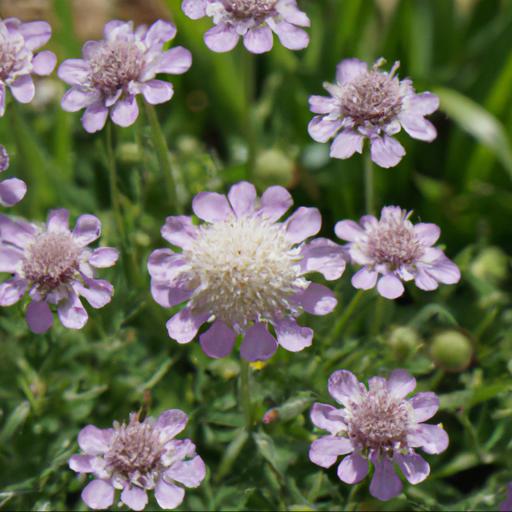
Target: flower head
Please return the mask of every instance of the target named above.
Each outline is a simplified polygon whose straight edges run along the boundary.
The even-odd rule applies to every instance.
[[[71,469],[79,473],[91,473],[95,478],[85,488],[82,493],[82,498],[89,507],[95,509],[105,509],[113,506],[116,490],[121,490],[120,500],[132,510],[140,511],[144,509],[148,502],[147,491],[154,490],[156,500],[162,509],[174,509],[182,503],[185,493],[184,487],[198,487],[205,476],[205,466],[203,461],[196,453],[194,444],[188,439],[179,440],[175,438],[185,427],[188,420],[187,415],[180,410],[166,410],[155,420],[149,417],[141,421],[138,414],[132,412],[128,424],[115,422],[112,429],[100,429],[92,425],[87,426],[79,432],[78,443],[82,453],[71,457],[68,463]]]
[[[400,81],[396,75],[399,64],[395,63],[390,72],[385,72],[380,69],[385,60],[379,59],[370,70],[367,64],[356,59],[345,59],[337,67],[336,84],[324,83],[325,89],[330,93],[330,97],[310,96],[310,109],[316,115],[309,124],[309,133],[314,140],[324,143],[334,138],[331,148],[331,158],[349,159],[355,152],[362,153],[364,139],[368,138],[371,145],[371,158],[378,165],[385,168],[396,166],[405,154],[403,146],[393,137],[403,127],[411,137],[428,142],[434,140],[437,134],[435,128],[424,116],[433,113],[439,106],[438,97],[429,92],[416,94],[411,81],[407,79]]]
[[[22,23],[17,17],[0,20],[0,117],[4,115],[6,102],[6,86],[10,89],[14,98],[21,103],[30,103],[35,96],[35,86],[31,75],[49,75],[54,69],[56,62],[56,55],[49,51],[44,51],[34,54],[35,51],[48,42],[51,36],[51,28],[48,23],[41,21]]]
[[[124,127],[132,125],[138,117],[138,110],[136,95],[141,94],[149,104],[162,104],[173,97],[173,88],[172,84],[155,78],[158,73],[182,74],[190,68],[192,60],[190,52],[181,46],[164,51],[162,46],[175,37],[176,29],[173,24],[158,19],[151,27],[141,26],[134,30],[133,23],[114,20],[106,24],[104,31],[104,41],[87,41],[83,48],[83,59],[68,59],[59,66],[58,74],[61,79],[72,86],[62,98],[62,109],[73,112],[86,108],[82,121],[85,130],[92,133],[101,130],[104,126],[109,112],[113,122]]]
[[[415,225],[409,220],[411,214],[397,206],[387,206],[382,209],[380,219],[367,215],[362,217],[359,224],[349,220],[339,221],[335,227],[336,236],[349,242],[345,247],[353,263],[364,266],[352,277],[352,283],[355,288],[367,290],[377,286],[378,293],[387,299],[396,299],[404,293],[403,281],[413,280],[420,289],[430,291],[438,288],[438,283],[455,284],[460,280],[460,272],[457,266],[447,258],[441,249],[433,246],[440,236],[440,227],[430,223],[420,223]]]
[[[92,215],[83,215],[79,217],[73,232],[68,229],[69,212],[63,208],[49,212],[47,223],[41,226],[19,220],[13,220],[0,215],[0,271],[14,274],[11,278],[0,285],[0,306],[9,306],[15,304],[27,293],[30,301],[26,311],[26,319],[31,330],[36,333],[45,333],[53,323],[52,313],[49,305],[56,304],[59,317],[64,326],[71,329],[81,329],[87,321],[88,315],[79,298],[83,296],[93,308],[101,308],[110,302],[113,292],[113,287],[109,282],[95,278],[95,268],[113,267],[118,257],[118,251],[112,248],[102,247],[92,250],[86,247],[100,237],[101,229],[100,221]]]
[[[187,300],[187,306],[167,322],[169,336],[180,343],[187,343],[193,340],[202,324],[211,320],[210,328],[200,336],[201,347],[211,358],[229,355],[238,333],[244,336],[241,348],[241,356],[250,361],[268,359],[276,351],[278,344],[291,351],[299,351],[312,344],[313,330],[298,325],[295,319],[304,311],[321,316],[332,311],[337,303],[332,292],[325,286],[308,281],[304,275],[310,272],[321,272],[327,280],[338,279],[344,271],[345,261],[341,247],[327,239],[317,238],[307,243],[303,241],[319,232],[321,224],[320,214],[316,208],[300,208],[284,222],[278,222],[294,202],[286,189],[276,186],[267,189],[259,201],[254,186],[244,181],[232,186],[227,197],[216,193],[202,192],[194,198],[192,206],[194,213],[206,223],[196,226],[188,216],[168,217],[162,231],[162,236],[173,245],[183,249],[179,253],[166,249],[155,250],[150,256],[148,268],[152,278],[152,293],[155,300],[164,307],[172,307]],[[273,325],[278,340],[268,331],[269,323]]]
[[[22,180],[15,178],[11,178],[0,182],[0,205],[5,206],[13,206],[23,199],[27,190],[26,184]],[[8,169],[10,161],[9,156],[4,146],[0,144],[0,172],[3,172]]]
[[[370,494],[381,500],[389,500],[401,492],[402,484],[395,472],[394,464],[398,465],[406,478],[412,484],[417,484],[426,479],[430,471],[429,464],[414,450],[421,447],[427,454],[439,454],[448,447],[448,435],[440,426],[422,423],[435,415],[440,402],[433,392],[420,392],[409,399],[405,399],[416,387],[416,380],[406,370],[394,370],[388,379],[374,377],[370,379],[368,390],[350,371],[342,370],[333,373],[328,382],[329,393],[343,407],[339,409],[327,404],[315,403],[311,411],[311,419],[316,427],[328,431],[329,435],[319,438],[312,443],[309,454],[310,460],[320,466],[327,468],[336,463],[338,456],[347,455],[338,466],[338,477],[344,482],[350,484],[358,483],[368,475],[370,461],[376,468],[370,486]]]
[[[306,48],[309,43],[309,38],[307,34],[301,27],[310,27],[310,21],[306,14],[299,9],[295,0],[183,0],[182,8],[186,15],[194,20],[207,16],[212,18],[215,26],[204,35],[205,44],[214,52],[226,52],[231,50],[237,45],[239,38],[243,37],[244,46],[251,52],[257,54],[269,52],[273,46],[273,31],[277,34],[282,44],[287,48],[293,50],[300,50]]]

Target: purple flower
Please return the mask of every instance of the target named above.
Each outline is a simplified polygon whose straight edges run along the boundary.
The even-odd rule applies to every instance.
[[[5,206],[13,206],[23,199],[27,190],[26,184],[21,180],[16,178],[13,178],[2,181],[0,184],[0,205]],[[0,144],[0,172],[3,172],[8,169],[10,161],[9,156],[4,146]]]
[[[421,223],[413,225],[409,218],[411,214],[397,206],[383,207],[379,221],[371,215],[362,216],[359,224],[350,220],[341,221],[336,224],[335,231],[338,237],[349,242],[346,246],[351,261],[363,267],[352,278],[352,284],[355,288],[367,290],[377,286],[378,293],[387,299],[396,299],[404,293],[403,281],[414,280],[416,286],[423,290],[429,291],[437,289],[438,283],[455,284],[460,280],[460,270],[438,247],[433,247],[440,235],[440,227],[431,223]]]
[[[148,263],[153,298],[163,307],[172,307],[187,300],[187,306],[167,322],[168,335],[179,343],[187,343],[193,340],[202,324],[208,321],[212,323],[200,337],[201,346],[208,356],[216,358],[227,356],[231,352],[238,334],[244,335],[240,349],[242,358],[252,361],[269,359],[279,344],[289,351],[299,351],[311,345],[313,336],[312,329],[298,325],[295,319],[304,311],[316,315],[325,315],[332,311],[337,303],[333,293],[325,286],[308,281],[303,275],[312,272],[320,272],[328,280],[338,279],[344,271],[345,263],[341,247],[328,239],[318,238],[306,243],[306,239],[318,233],[322,224],[318,209],[301,207],[284,222],[278,222],[292,205],[293,201],[288,191],[280,186],[269,187],[258,200],[255,187],[246,181],[231,187],[228,196],[209,192],[198,193],[191,206],[195,214],[206,223],[196,226],[190,217],[178,216],[168,217],[161,233],[168,242],[182,249],[180,253],[167,249],[160,249],[152,252]],[[268,329],[270,323],[273,327],[277,340]]]
[[[182,8],[186,15],[194,20],[207,16],[212,18],[215,26],[204,35],[205,44],[214,52],[227,52],[233,49],[241,36],[247,50],[256,54],[264,53],[270,51],[273,46],[273,31],[277,34],[282,44],[290,50],[301,50],[307,47],[309,43],[309,35],[301,27],[310,27],[310,21],[306,14],[298,9],[296,0],[183,0]]]
[[[500,504],[499,508],[500,512],[511,512],[512,510],[512,483],[508,483],[510,484],[507,484],[507,494],[506,499],[502,502]]]
[[[345,483],[355,484],[367,477],[370,461],[376,468],[370,486],[370,493],[380,500],[386,501],[400,494],[403,485],[395,472],[394,465],[398,465],[407,480],[414,485],[426,479],[430,471],[429,464],[414,450],[421,447],[427,454],[439,454],[448,447],[448,435],[440,426],[423,423],[437,412],[439,405],[438,397],[432,392],[421,392],[409,399],[404,398],[416,388],[416,380],[406,370],[394,370],[388,380],[380,377],[370,378],[368,390],[350,371],[342,370],[333,373],[329,379],[328,388],[330,395],[343,407],[339,409],[327,404],[315,403],[311,411],[311,420],[316,427],[328,431],[330,435],[319,438],[312,443],[309,454],[310,460],[321,467],[328,468],[335,464],[339,455],[346,455],[338,466],[337,476]]]
[[[4,115],[6,103],[6,85],[10,89],[13,96],[20,103],[30,103],[35,96],[35,87],[31,74],[42,75],[49,75],[54,69],[56,62],[56,55],[49,51],[43,51],[34,55],[34,51],[47,43],[51,36],[51,28],[49,24],[43,21],[38,21],[23,23],[18,18],[8,18],[0,21],[0,117]]]
[[[437,135],[435,127],[423,116],[431,114],[439,107],[438,97],[429,92],[416,94],[411,81],[407,79],[400,81],[395,74],[400,63],[396,62],[389,73],[379,70],[385,60],[379,59],[370,70],[366,63],[355,59],[345,59],[337,67],[336,84],[325,83],[324,87],[330,93],[330,97],[310,96],[310,110],[317,115],[311,121],[308,128],[310,135],[315,141],[324,143],[333,138],[330,153],[332,158],[346,159],[352,157],[355,152],[362,153],[365,136],[369,139],[371,146],[371,158],[378,165],[385,168],[396,166],[405,154],[404,148],[393,136],[403,128],[411,137],[428,142],[433,141]]]
[[[68,224],[69,212],[64,209],[50,211],[46,225],[40,226],[21,220],[16,220],[0,215],[0,271],[14,274],[11,278],[0,285],[0,306],[9,306],[17,303],[27,292],[30,302],[26,311],[26,319],[31,330],[35,333],[44,333],[52,326],[53,320],[49,305],[55,303],[60,320],[65,327],[72,329],[81,329],[88,320],[88,315],[79,298],[83,296],[93,308],[101,308],[110,302],[113,292],[113,287],[109,282],[95,278],[95,268],[113,267],[118,258],[118,250],[107,247],[102,247],[92,250],[86,247],[100,237],[101,223],[94,215],[80,215],[73,231],[69,230]]]
[[[120,126],[125,127],[132,125],[138,117],[138,110],[136,95],[141,94],[149,104],[159,104],[170,100],[174,93],[172,84],[154,78],[159,73],[182,74],[190,68],[192,60],[191,53],[182,46],[163,51],[164,44],[176,36],[176,27],[171,23],[159,20],[150,27],[141,26],[134,30],[133,23],[114,20],[107,23],[104,29],[104,41],[87,41],[83,47],[83,59],[68,59],[59,66],[58,74],[61,79],[72,86],[62,98],[62,108],[66,111],[75,112],[85,108],[82,123],[86,131],[91,133],[101,130],[105,125],[109,111],[111,120]]]
[[[113,505],[116,490],[121,490],[120,500],[132,510],[140,511],[144,509],[148,502],[147,491],[154,490],[156,500],[162,509],[174,509],[182,503],[185,493],[184,487],[197,488],[205,477],[205,466],[203,460],[196,453],[194,444],[188,439],[174,439],[185,427],[189,417],[179,409],[165,411],[155,420],[149,416],[141,422],[137,413],[131,413],[129,424],[114,422],[113,428],[100,429],[92,425],[87,426],[80,431],[77,442],[83,454],[71,456],[68,464],[72,470],[79,473],[91,473],[95,478],[83,490],[82,499],[91,509],[107,509]]]

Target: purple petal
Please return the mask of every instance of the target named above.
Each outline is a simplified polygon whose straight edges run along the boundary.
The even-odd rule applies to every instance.
[[[387,381],[387,388],[391,395],[395,397],[400,399],[404,398],[415,389],[416,385],[416,380],[408,371],[401,369],[397,369],[392,372],[389,377]]]
[[[89,258],[88,263],[93,266],[97,268],[106,268],[114,266],[117,261],[119,257],[119,252],[117,249],[108,247],[101,247],[96,249],[95,249]]]
[[[132,487],[128,484],[123,490],[121,494],[121,501],[133,510],[138,511],[143,511],[148,502],[148,497],[146,491],[138,487],[134,486]]]
[[[148,270],[152,278],[165,284],[169,287],[172,282],[173,286],[178,281],[183,269],[183,266],[187,264],[187,262],[183,255],[175,253],[169,249],[159,249],[152,252],[148,260]]]
[[[10,273],[12,274],[16,273],[19,264],[23,259],[24,255],[21,251],[13,247],[6,246],[0,245],[0,272]]]
[[[351,130],[345,130],[338,134],[331,145],[330,154],[331,158],[346,159],[352,157],[355,152],[362,154],[364,137],[360,134]]]
[[[439,108],[439,97],[429,92],[423,92],[415,95],[408,100],[407,110],[415,113],[422,116],[431,114]]]
[[[78,438],[78,444],[81,450],[87,455],[95,456],[104,454],[109,448],[113,433],[113,429],[100,429],[93,425],[88,425],[80,431]]]
[[[228,216],[234,214],[225,195],[212,192],[201,192],[195,196],[192,202],[192,209],[196,216],[205,221],[212,223],[224,221]]]
[[[428,142],[432,142],[437,136],[437,131],[433,124],[422,116],[417,114],[406,112],[402,112],[399,116],[399,121],[407,133],[412,137],[416,139]]]
[[[339,456],[352,452],[354,448],[350,439],[336,436],[324,436],[314,441],[311,445],[309,452],[309,457],[312,462],[322,467],[327,468],[331,467],[336,461]]]
[[[206,16],[206,7],[207,3],[206,0],[183,0],[182,5],[182,9],[185,14],[191,19],[196,20]]]
[[[448,446],[449,440],[448,435],[444,429],[436,425],[425,424],[421,424],[412,432],[408,436],[408,443],[412,448],[421,447],[426,453],[433,454],[438,454],[444,451]]]
[[[68,59],[61,63],[57,72],[58,77],[66,83],[72,85],[83,85],[88,77],[89,71],[89,65],[84,59]]]
[[[5,91],[6,93],[5,87],[3,83],[0,83],[0,117],[2,117],[5,113],[6,100],[6,96]]]
[[[103,307],[110,302],[114,291],[112,284],[105,280],[95,279],[87,279],[86,286],[77,283],[74,287],[77,292],[86,299],[93,308],[98,309]]]
[[[355,58],[347,59],[340,62],[337,67],[336,80],[341,84],[348,82],[353,80],[363,73],[368,72],[368,66],[366,62],[363,62]]]
[[[344,370],[338,370],[331,375],[328,381],[328,390],[330,395],[339,403],[347,407],[351,403],[358,400],[361,397],[361,393],[364,387],[350,371]]]
[[[47,230],[50,232],[69,232],[69,212],[67,209],[61,208],[59,209],[55,209],[50,211],[47,218]]]
[[[44,51],[37,54],[32,60],[33,70],[37,75],[44,76],[50,75],[53,71],[56,65],[57,61],[56,55],[50,51]]]
[[[31,331],[37,334],[41,334],[47,332],[51,328],[53,321],[52,313],[47,303],[43,301],[33,301],[28,306],[26,312],[26,319]]]
[[[152,24],[145,36],[144,41],[147,47],[151,47],[156,45],[160,47],[165,43],[171,40],[175,37],[177,30],[175,26],[171,23],[166,21],[158,20]]]
[[[360,482],[368,475],[369,465],[367,460],[358,454],[354,453],[344,458],[339,465],[337,470],[337,474],[340,480],[348,484],[355,484]]]
[[[199,486],[205,477],[206,473],[206,467],[201,457],[197,456],[187,461],[180,461],[172,465],[165,473],[165,478],[178,482],[189,488],[194,488]]]
[[[231,26],[223,23],[220,23],[209,30],[205,33],[204,38],[205,43],[210,50],[221,53],[230,51],[235,47],[239,40],[239,36],[235,29]]]
[[[377,287],[379,294],[385,298],[393,300],[401,296],[404,292],[404,287],[400,279],[392,274],[388,274],[381,277],[378,282]]]
[[[193,295],[194,291],[193,289],[188,289],[185,283],[182,283],[178,286],[172,286],[167,282],[161,282],[152,280],[151,285],[151,293],[154,300],[163,307],[169,308],[187,301]]]
[[[208,330],[200,335],[200,343],[202,348],[206,355],[213,358],[223,358],[230,354],[235,343],[236,337],[236,333],[222,321],[217,319]]]
[[[182,411],[178,409],[171,409],[161,413],[155,423],[155,428],[162,430],[163,434],[167,440],[173,439],[177,435],[185,429],[188,421],[188,416]]]
[[[273,35],[271,29],[266,25],[253,28],[248,30],[243,39],[244,45],[247,50],[255,54],[260,54],[268,52],[273,48]]]
[[[241,182],[232,186],[228,194],[228,198],[232,208],[236,216],[240,217],[251,214],[254,212],[257,196],[255,187],[251,183],[245,182]]]
[[[295,2],[279,2],[276,4],[276,8],[279,14],[287,21],[292,24],[305,27],[309,27],[311,24],[311,22],[307,15],[298,8]]]
[[[190,248],[197,236],[197,228],[193,225],[191,217],[186,216],[171,216],[166,218],[165,224],[161,230],[162,237],[171,244],[184,249]]]
[[[345,270],[346,264],[343,248],[328,239],[318,238],[313,240],[309,243],[303,246],[301,251],[302,259],[300,262],[301,274],[312,272],[318,272],[322,274],[326,280],[334,280],[339,279]]]
[[[278,36],[283,46],[291,50],[301,50],[306,48],[309,43],[309,36],[306,31],[286,21],[280,21],[275,24],[274,30]]]
[[[289,218],[286,223],[286,234],[291,243],[299,243],[303,241],[307,238],[316,235],[320,229],[322,221],[320,211],[316,208],[299,207]]]
[[[420,268],[415,278],[415,283],[417,287],[423,290],[428,291],[432,291],[438,288],[438,282],[424,270]]]
[[[352,285],[357,289],[368,290],[374,288],[377,282],[378,274],[376,271],[371,270],[367,267],[363,267],[355,274],[353,276],[351,280]]]
[[[398,454],[393,458],[398,464],[404,475],[411,484],[415,485],[425,480],[430,473],[430,466],[421,456],[415,453],[403,455]]]
[[[89,507],[95,510],[107,509],[113,505],[114,501],[114,493],[115,495],[114,487],[107,481],[97,479],[89,483],[83,490],[81,495],[82,499],[86,504]]]
[[[82,118],[82,123],[85,130],[89,133],[94,133],[98,131],[102,130],[105,125],[107,119],[108,113],[108,109],[104,106],[102,102],[98,102],[88,106]]]
[[[426,421],[435,415],[439,407],[439,399],[435,393],[431,392],[421,392],[412,397],[409,401],[414,410],[414,415],[415,421],[419,423]]]
[[[331,97],[327,97],[314,95],[309,97],[309,107],[311,111],[316,114],[329,114],[336,109],[336,101]]]
[[[396,166],[405,154],[405,150],[401,144],[395,139],[385,134],[383,137],[374,137],[371,141],[371,157],[374,162],[381,167],[388,168]]]
[[[162,479],[160,479],[157,484],[155,488],[155,498],[159,505],[163,509],[173,509],[179,506],[183,501],[185,494],[184,489],[175,485],[171,483],[167,483]]]
[[[456,264],[454,263],[446,257],[444,257],[434,263],[431,268],[428,269],[428,273],[438,281],[444,284],[455,284],[459,282],[461,276],[460,271]]]
[[[189,343],[193,340],[202,324],[207,320],[209,315],[204,313],[192,313],[190,309],[185,308],[171,318],[166,325],[169,336],[176,341],[181,344]]]
[[[84,108],[86,108],[94,104],[98,101],[98,95],[96,91],[86,91],[81,89],[77,87],[71,87],[64,95],[61,101],[61,106],[64,111],[69,112],[76,112]]]
[[[99,238],[101,234],[101,223],[97,217],[89,214],[84,214],[78,218],[74,229],[72,233],[76,243],[83,247],[88,245]]]
[[[16,303],[21,299],[25,292],[27,287],[27,282],[23,279],[17,278],[13,278],[6,281],[0,285],[0,306],[10,306]]]
[[[441,231],[439,227],[432,223],[417,223],[413,229],[415,234],[424,246],[432,246],[439,239]]]
[[[33,80],[30,75],[23,75],[17,79],[9,86],[12,93],[16,100],[22,103],[30,103],[34,97],[35,93],[35,88]]]
[[[150,80],[141,85],[141,91],[146,101],[150,104],[154,105],[163,103],[170,100],[174,94],[173,85],[167,82],[159,80]]]
[[[33,21],[35,22],[22,23],[19,25],[18,30],[23,36],[27,48],[32,51],[36,50],[48,42],[51,36],[51,26],[47,22],[41,21]]]
[[[347,426],[344,419],[344,412],[330,405],[321,403],[315,403],[312,407],[310,415],[311,420],[316,427],[328,431],[331,435],[336,435],[347,430]]]
[[[93,461],[94,457],[87,455],[74,455],[69,459],[68,464],[71,470],[80,473],[90,473],[94,471],[91,462]]]
[[[311,121],[308,126],[308,132],[312,139],[320,143],[324,143],[335,136],[338,131],[342,126],[342,122],[339,120],[330,120],[326,119],[322,116],[315,116]]]
[[[322,316],[327,314],[333,311],[337,304],[337,301],[333,292],[323,285],[315,283],[311,283],[307,289],[297,297],[305,311],[311,314]]]
[[[39,232],[39,230],[36,226],[25,221],[19,220],[15,221],[3,215],[0,215],[0,234],[2,241],[7,242],[21,248],[25,248],[31,244]]]
[[[155,72],[159,73],[176,74],[182,74],[189,70],[192,64],[192,53],[184,47],[178,46],[164,52],[160,57],[157,63],[156,62]]]
[[[120,100],[116,103],[111,111],[110,116],[113,122],[118,125],[122,127],[127,127],[133,125],[138,117],[139,111],[137,103],[135,96],[130,96]]]
[[[278,186],[272,186],[266,189],[261,198],[261,203],[260,214],[272,222],[278,221],[289,209],[293,204],[293,200],[289,192],[284,187]]]
[[[265,325],[261,323],[256,323],[247,330],[240,348],[240,353],[241,357],[248,361],[256,361],[269,359],[274,354],[277,349],[278,345],[276,340],[268,331]]]
[[[305,348],[311,346],[313,338],[313,330],[307,327],[301,327],[293,318],[289,318],[274,322],[278,343],[284,348],[289,351],[294,352],[302,351]]]
[[[344,220],[338,222],[335,226],[335,232],[338,238],[351,242],[355,241],[365,233],[364,229],[360,225],[354,221],[350,220]]]
[[[402,489],[402,483],[396,474],[392,464],[385,456],[380,460],[374,461],[375,471],[370,486],[370,494],[381,501],[387,501],[395,497],[401,493]]]
[[[83,328],[88,319],[88,315],[79,298],[74,291],[69,294],[68,298],[58,305],[58,311],[59,319],[64,326],[70,329],[77,330]]]

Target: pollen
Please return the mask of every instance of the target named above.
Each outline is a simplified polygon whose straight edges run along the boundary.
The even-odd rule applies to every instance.
[[[234,17],[239,19],[252,18],[260,18],[275,14],[275,8],[276,0],[228,0],[224,2],[227,13],[228,12]]]

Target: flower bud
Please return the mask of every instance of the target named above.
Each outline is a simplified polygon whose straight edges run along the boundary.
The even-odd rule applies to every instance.
[[[263,150],[258,156],[256,163],[256,174],[259,180],[269,184],[276,184],[286,186],[293,180],[294,161],[290,157],[280,150],[276,149],[269,149],[267,150]]]
[[[471,265],[471,272],[480,279],[494,284],[498,284],[506,278],[509,263],[507,255],[498,247],[487,247],[481,251]]]
[[[448,371],[459,372],[464,370],[470,365],[473,353],[472,342],[466,335],[456,330],[448,330],[438,334],[433,337],[430,350],[431,356],[437,366]]]
[[[416,329],[408,326],[395,326],[391,328],[386,341],[391,348],[396,360],[402,360],[406,359],[411,355],[416,352],[421,344],[421,339]]]

